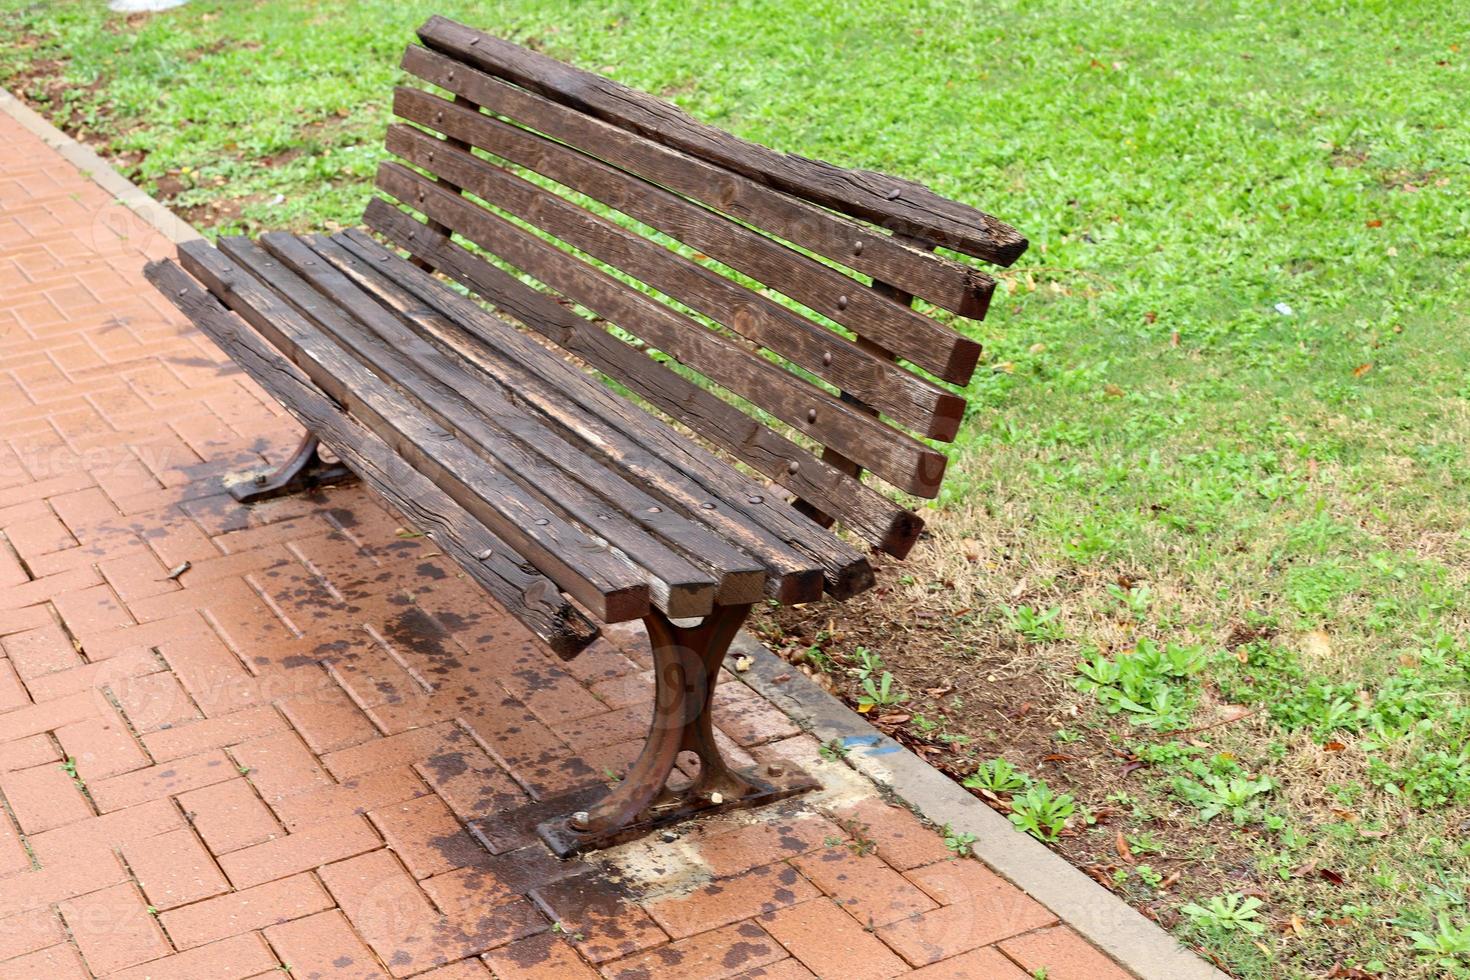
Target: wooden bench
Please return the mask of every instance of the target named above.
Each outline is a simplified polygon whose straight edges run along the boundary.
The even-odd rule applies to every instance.
[[[386,146],[401,162],[383,162],[363,222],[408,259],[360,231],[301,237],[278,233],[179,246],[178,261],[151,264],[148,278],[311,433],[291,462],[236,494],[247,501],[357,474],[558,653],[569,660],[598,635],[594,622],[645,621],[656,667],[656,706],[648,740],[631,771],[601,802],[542,825],[543,836],[562,855],[627,838],[697,811],[770,801],[814,785],[799,771],[736,771],[713,742],[709,704],[727,648],[755,602],[848,598],[874,582],[861,543],[902,558],[919,538],[921,519],[862,478],[865,471],[907,495],[936,496],[947,459],[930,444],[954,439],[966,404],[954,389],[971,379],[980,346],[911,301],[974,320],[985,314],[995,283],[987,274],[936,249],[1009,265],[1027,245],[1014,228],[911,182],[777,153],[697,122],[659,100],[438,16],[423,24],[401,67],[443,93],[398,87]],[[669,779],[681,752],[698,756],[698,775],[676,792]],[[319,439],[342,463],[331,467],[316,453]],[[496,310],[446,286],[447,277]]]

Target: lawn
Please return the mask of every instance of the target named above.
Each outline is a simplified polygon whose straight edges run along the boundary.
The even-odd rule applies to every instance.
[[[398,51],[428,12],[447,13],[673,99],[700,117],[781,149],[905,175],[1003,217],[1027,233],[1033,248],[1002,280],[990,320],[972,328],[988,349],[943,497],[927,514],[933,534],[908,563],[883,567],[879,592],[846,608],[820,604],[763,618],[765,639],[996,806],[1235,974],[1250,977],[1470,976],[1470,234],[1470,6],[1455,0],[1269,3],[1030,0],[976,4],[906,3],[198,2],[156,18],[107,16],[103,4],[0,1],[0,24],[15,41],[0,53],[0,81],[112,156],[135,179],[209,232],[355,225],[378,159]]]

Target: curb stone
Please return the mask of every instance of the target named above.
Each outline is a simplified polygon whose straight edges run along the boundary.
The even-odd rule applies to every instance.
[[[1227,976],[1184,947],[1163,929],[1036,840],[1015,830],[1006,819],[900,744],[876,730],[849,707],[763,646],[754,636],[742,630],[732,645],[732,653],[751,657],[750,670],[734,675],[824,743],[835,739],[851,749],[844,760],[880,787],[890,791],[930,823],[974,835],[973,854],[1055,914],[1058,918],[1127,969],[1145,980],[1228,980]]]
[[[908,804],[926,821],[974,835],[973,854],[1057,915],[1059,919],[1127,969],[1145,980],[1229,980],[1225,975],[1183,947],[1166,932],[1037,841],[1014,830],[1008,821],[894,740],[882,735],[852,710],[767,649],[752,635],[742,630],[730,650],[751,657],[751,669],[736,676],[824,743],[836,739],[853,749],[845,758],[849,765]],[[0,112],[7,114],[170,241],[177,243],[203,238],[197,230],[128,180],[88,147],[53,126],[10,92],[0,87]]]

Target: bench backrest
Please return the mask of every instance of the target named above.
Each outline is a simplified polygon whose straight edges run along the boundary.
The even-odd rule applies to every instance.
[[[409,123],[390,126],[386,146],[405,163],[383,163],[376,185],[424,220],[380,199],[369,205],[365,221],[422,263],[454,278],[690,429],[796,494],[798,505],[824,524],[836,519],[890,554],[906,554],[922,525],[915,516],[860,480],[863,469],[920,498],[937,495],[947,459],[923,440],[952,441],[966,405],[950,386],[968,383],[980,353],[978,343],[912,306],[913,297],[963,317],[983,317],[995,282],[981,270],[934,252],[936,246],[1005,265],[1027,246],[1014,228],[908,181],[778,153],[697,122],[660,100],[437,16],[425,24],[403,58],[403,69],[452,96],[402,86],[395,91],[394,112]],[[708,389],[710,383],[737,397],[726,400]]]

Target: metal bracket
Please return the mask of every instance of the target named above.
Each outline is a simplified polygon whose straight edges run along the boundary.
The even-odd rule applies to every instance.
[[[252,479],[237,483],[229,487],[230,494],[240,503],[251,503],[314,489],[321,486],[343,482],[355,478],[355,474],[342,463],[327,464],[319,455],[319,441],[314,435],[308,434],[290,458],[271,471],[255,475]]]
[[[729,647],[752,608],[748,605],[719,606],[697,626],[677,626],[658,610],[645,619],[655,664],[655,707],[648,738],[630,771],[602,801],[589,809],[541,823],[536,829],[551,849],[561,857],[617,844],[697,814],[764,805],[820,786],[798,767],[786,765],[736,769],[727,764],[714,738],[711,705],[721,666]],[[676,790],[667,785],[682,752],[692,752],[699,760],[698,772],[687,786]]]

